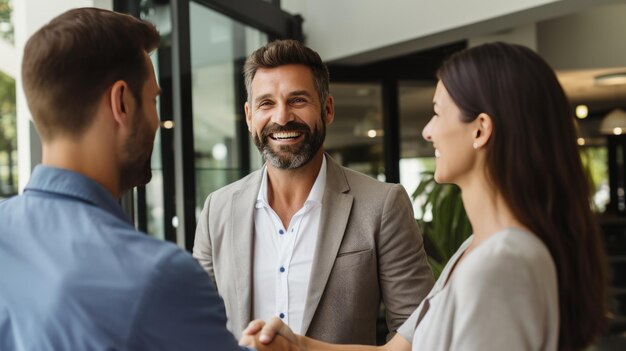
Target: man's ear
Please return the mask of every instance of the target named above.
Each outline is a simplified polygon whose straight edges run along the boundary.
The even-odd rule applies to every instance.
[[[129,117],[134,104],[134,99],[126,82],[119,80],[114,83],[111,88],[110,93],[111,108],[114,120],[119,124],[127,126],[130,122]]]
[[[246,121],[248,128],[249,132],[252,132],[251,121],[252,116],[251,115],[250,107],[249,102],[246,101],[244,105],[244,109],[245,113]]]
[[[326,119],[325,121],[327,125],[332,123],[334,120],[334,99],[330,94],[326,99],[326,101],[323,107],[325,109],[326,113]]]
[[[474,133],[474,144],[477,149],[485,145],[486,145],[492,134],[493,130],[493,125],[491,117],[485,113],[480,113],[474,122],[475,126]]]

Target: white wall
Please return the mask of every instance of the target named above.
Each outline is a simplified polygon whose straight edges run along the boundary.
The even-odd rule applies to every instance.
[[[615,4],[595,7],[591,9],[548,21],[538,23],[537,27],[538,41],[538,49],[542,56],[556,69],[578,69],[597,68],[626,67],[626,1],[621,4]]]
[[[391,57],[471,37],[487,35],[493,32],[510,28],[569,13],[598,4],[620,2],[616,0],[443,0],[436,1],[428,0],[282,0],[282,8],[289,12],[301,14],[304,18],[304,29],[307,45],[318,51],[324,60],[337,62],[358,64]]]
[[[72,8],[83,7],[96,7],[108,9],[112,9],[112,0],[13,0],[13,16],[16,61],[20,67],[17,72],[21,72],[21,63],[24,47],[29,37],[40,28],[56,16]],[[41,161],[41,143],[35,131],[22,89],[21,73],[16,75],[17,138],[18,146],[19,188],[21,193],[26,185],[33,167]]]
[[[490,34],[490,35],[468,38],[468,47],[474,47],[489,42],[500,41],[522,45],[537,51],[537,32],[535,23],[531,23],[526,25]]]
[[[15,79],[18,69],[17,60],[17,56],[14,45],[8,41],[4,39],[0,38],[0,71],[12,78]]]

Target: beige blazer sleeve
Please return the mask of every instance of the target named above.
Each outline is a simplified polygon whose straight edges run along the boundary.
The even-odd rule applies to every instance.
[[[411,314],[415,308],[427,294],[433,286],[434,280],[423,245],[423,241],[414,216],[411,203],[406,192],[402,186],[396,184],[391,188],[384,204],[380,227],[380,240],[378,244],[379,276],[382,298],[386,308],[386,317],[388,328],[393,334]]]
[[[372,178],[339,166],[328,157],[328,174],[324,208],[321,219],[321,226],[312,273],[315,278],[310,282],[304,321],[311,320],[306,332],[307,336],[332,343],[373,345],[376,341],[376,327],[380,301],[386,306],[386,322],[391,335],[407,319],[431,289],[434,279],[428,264],[420,231],[414,218],[411,203],[402,185],[382,183]]]
[[[212,247],[210,237],[208,222],[211,200],[211,195],[209,195],[206,200],[197,225],[196,227],[193,251],[193,256],[201,265],[203,269],[207,272],[215,287],[216,283],[213,266]]]

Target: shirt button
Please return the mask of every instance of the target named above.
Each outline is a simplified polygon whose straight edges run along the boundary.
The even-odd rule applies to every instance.
[[[282,229],[280,229],[279,232],[280,235],[283,235],[284,234],[284,230]]]
[[[284,313],[280,313],[279,316],[282,320],[285,316],[285,314]]]
[[[279,269],[281,273],[284,272],[285,272],[285,268],[284,267],[280,267],[280,269]]]

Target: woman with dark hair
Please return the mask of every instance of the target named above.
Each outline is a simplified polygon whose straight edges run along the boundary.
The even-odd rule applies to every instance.
[[[490,43],[457,53],[444,63],[438,74],[439,80],[433,101],[435,114],[423,130],[423,137],[434,144],[436,160],[436,182],[457,184],[461,188],[463,202],[474,232],[447,264],[432,291],[390,341],[382,347],[331,345],[295,335],[279,319],[272,319],[262,330],[259,339],[267,343],[277,333],[288,339],[293,349],[318,350],[580,350],[589,345],[605,326],[605,258],[599,230],[590,208],[590,192],[577,149],[575,124],[568,101],[553,71],[536,53],[522,46],[502,43]],[[258,331],[264,323],[256,321],[249,326],[248,335]]]

